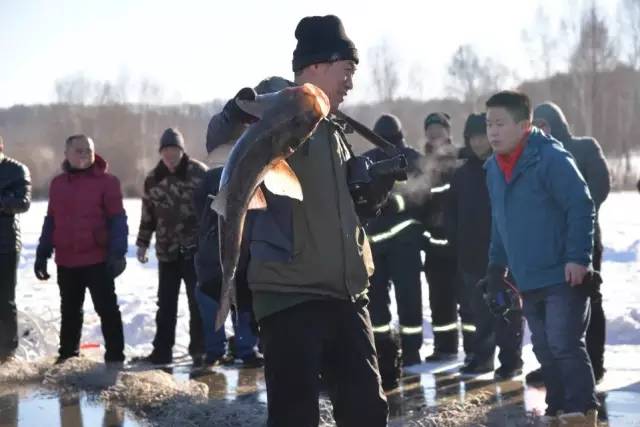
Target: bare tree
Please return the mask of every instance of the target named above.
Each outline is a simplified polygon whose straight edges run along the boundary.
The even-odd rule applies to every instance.
[[[461,45],[457,49],[452,58],[448,68],[448,73],[451,79],[450,89],[460,97],[465,104],[473,105],[479,96],[480,88],[482,77],[482,67],[480,58],[471,45]]]
[[[449,89],[460,98],[470,111],[474,111],[480,107],[479,102],[482,96],[502,88],[505,83],[511,74],[510,70],[505,66],[490,58],[481,58],[470,45],[462,45],[455,52],[448,67],[448,72],[450,79]]]
[[[522,36],[525,43],[533,53],[529,59],[533,68],[539,69],[538,74],[541,78],[546,79],[550,77],[555,70],[557,61],[557,56],[558,40],[556,34],[556,30],[552,25],[548,16],[544,11],[543,7],[539,5],[536,12],[533,24],[529,30],[524,30]]]
[[[398,59],[394,53],[392,47],[386,39],[381,41],[378,45],[371,48],[369,52],[369,58],[371,62],[372,77],[373,83],[378,99],[382,101],[392,101],[397,95],[399,87],[400,81],[398,69]]]
[[[620,24],[620,38],[626,50],[628,64],[636,70],[640,70],[640,0],[623,0],[618,11]]]
[[[54,85],[56,96],[56,101],[59,103],[68,104],[85,105],[89,103],[93,100],[94,94],[96,87],[96,82],[91,80],[80,74],[75,74],[56,80]]]
[[[583,13],[579,29],[579,38],[570,58],[570,73],[573,78],[577,101],[581,111],[586,130],[589,134],[593,134],[593,129],[598,121],[599,110],[596,106],[600,100],[605,101],[600,95],[604,88],[601,79],[602,73],[613,70],[617,63],[616,47],[610,35],[609,27],[605,18],[593,2],[590,7]]]
[[[424,83],[427,73],[425,69],[422,64],[415,62],[410,68],[408,73],[407,86],[407,93],[411,99],[423,99],[425,95],[426,88]]]

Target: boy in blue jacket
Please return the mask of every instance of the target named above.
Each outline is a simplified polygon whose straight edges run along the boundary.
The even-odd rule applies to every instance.
[[[523,310],[532,334],[533,350],[542,367],[546,389],[547,415],[569,425],[596,426],[597,404],[593,374],[585,345],[585,334],[590,314],[588,292],[583,283],[588,276],[593,243],[594,221],[594,205],[587,186],[572,157],[559,142],[531,126],[532,112],[529,98],[523,93],[504,91],[492,96],[487,102],[487,132],[494,154],[486,162],[487,184],[491,201],[492,227],[488,273],[488,293],[493,299],[503,286],[507,267],[514,276],[523,300]]]

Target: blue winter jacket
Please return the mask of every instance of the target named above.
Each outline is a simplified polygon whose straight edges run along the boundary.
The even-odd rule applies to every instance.
[[[595,209],[588,188],[572,157],[558,141],[533,128],[523,152],[514,169],[511,181],[507,183],[494,155],[489,158],[485,164],[492,212],[492,230],[489,259],[489,265],[508,266],[522,292],[559,284],[565,282],[565,264],[572,262],[586,266],[590,265],[593,241]]]

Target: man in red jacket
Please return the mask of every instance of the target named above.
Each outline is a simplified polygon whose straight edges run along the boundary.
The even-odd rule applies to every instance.
[[[62,173],[54,178],[50,185],[48,213],[45,219],[36,254],[35,275],[39,280],[46,280],[50,277],[47,271],[47,261],[54,249],[61,303],[61,322],[59,355],[57,363],[78,355],[83,319],[83,308],[85,289],[89,289],[94,307],[100,318],[106,350],[104,358],[107,363],[124,361],[124,342],[121,316],[115,292],[114,279],[125,270],[128,228],[119,180],[107,172],[107,163],[101,157],[96,155],[93,140],[85,135],[73,135],[67,139]]]

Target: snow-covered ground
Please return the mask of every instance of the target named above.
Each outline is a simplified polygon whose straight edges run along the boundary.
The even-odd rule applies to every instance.
[[[640,265],[639,261],[640,239],[640,195],[633,192],[613,193],[602,207],[601,220],[605,247],[603,273],[604,280],[603,289],[605,310],[608,320],[607,342],[609,352],[615,354],[617,345],[627,354],[640,347]],[[57,345],[57,331],[59,327],[59,297],[53,260],[49,261],[49,269],[52,276],[48,282],[40,282],[34,277],[33,266],[38,237],[47,206],[46,202],[34,202],[29,212],[21,216],[24,245],[19,268],[19,282],[17,290],[17,303],[21,316],[20,322],[21,334],[25,334],[18,355],[23,358],[34,359],[55,353]],[[139,199],[128,199],[125,203],[130,231],[127,269],[116,281],[116,289],[123,318],[127,356],[134,356],[150,351],[155,328],[156,293],[157,287],[157,263],[153,251],[150,251],[150,263],[142,265],[135,259],[135,239],[139,222],[141,203]],[[87,292],[85,304],[85,316],[82,338],[83,345],[90,346],[103,343],[99,321]],[[188,310],[183,286],[179,306],[179,316],[176,337],[176,352],[185,354],[188,343]],[[425,319],[425,343],[428,347],[432,341],[429,323],[428,291],[425,283],[423,295]],[[532,361],[531,347],[527,345],[525,358]]]

